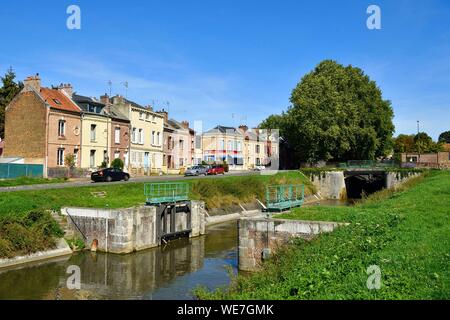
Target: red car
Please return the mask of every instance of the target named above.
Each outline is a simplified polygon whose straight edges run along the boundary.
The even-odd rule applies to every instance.
[[[224,166],[214,165],[208,169],[207,174],[210,175],[225,174]]]

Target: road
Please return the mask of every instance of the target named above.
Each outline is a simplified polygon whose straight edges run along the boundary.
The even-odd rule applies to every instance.
[[[88,179],[81,181],[76,181],[61,183],[38,184],[32,185],[28,185],[8,187],[0,187],[0,193],[5,192],[9,192],[29,190],[41,190],[58,189],[78,187],[93,186],[111,185],[120,184],[137,183],[148,182],[160,182],[178,180],[205,179],[218,179],[229,176],[243,176],[256,175],[260,174],[259,172],[247,171],[232,171],[234,172],[229,172],[224,175],[210,176],[186,177],[178,175],[148,176],[132,177],[129,181],[107,182],[100,182],[94,183]]]

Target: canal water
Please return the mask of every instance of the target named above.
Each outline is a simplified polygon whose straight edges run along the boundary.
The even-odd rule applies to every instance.
[[[125,255],[84,252],[77,253],[57,261],[46,262],[17,269],[9,270],[0,272],[0,299],[193,299],[192,290],[199,286],[204,286],[211,290],[228,284],[230,280],[230,270],[237,273],[237,221],[208,227],[206,236],[190,239],[185,239],[174,241],[165,246],[160,247]],[[67,281],[72,273],[66,273],[70,266],[79,266],[81,278],[81,290],[68,290]]]

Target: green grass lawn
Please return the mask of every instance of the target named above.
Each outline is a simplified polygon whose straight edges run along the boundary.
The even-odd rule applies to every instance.
[[[210,292],[200,288],[195,292],[201,299],[450,299],[450,171],[441,171],[428,174],[410,182],[397,192],[384,191],[353,207],[310,207],[300,208],[282,216],[288,219],[321,220],[349,222],[349,226],[341,227],[331,233],[322,235],[310,242],[298,240],[281,251],[265,264],[262,271],[248,276],[238,276],[229,287]],[[369,290],[366,285],[368,277],[367,268],[373,264],[381,268],[381,288],[377,290]]]
[[[20,178],[12,179],[8,179],[0,180],[0,187],[9,187],[26,185],[41,184],[58,183],[62,183],[67,181],[67,179],[63,178],[58,178],[48,179],[44,178],[22,177],[18,177]]]
[[[71,206],[108,208],[120,208],[141,205],[145,203],[144,188],[144,183],[138,183],[116,184],[106,185],[87,187],[73,187],[61,189],[19,191],[0,193],[0,215],[19,215],[35,209],[58,209],[64,206]],[[190,184],[190,198],[205,201],[207,208],[217,208],[241,202],[248,202],[257,198],[264,201],[265,186],[269,184],[290,183],[306,183],[306,194],[313,192],[314,188],[307,178],[298,171],[280,173],[272,176],[259,175],[249,176],[233,176],[215,179],[201,179],[183,180]],[[106,198],[95,197],[92,192],[106,191]]]

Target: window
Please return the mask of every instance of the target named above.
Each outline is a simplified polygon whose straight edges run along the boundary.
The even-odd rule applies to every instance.
[[[119,151],[115,151],[114,156],[115,160],[116,159],[120,158],[120,152]]]
[[[219,150],[225,150],[225,141],[222,139],[220,142],[220,146]]]
[[[139,115],[140,119],[143,120],[144,120],[144,116],[145,116],[143,112],[140,112]]]
[[[77,166],[78,160],[78,155],[79,149],[74,149],[74,154],[73,152],[74,156],[74,162],[75,166]]]
[[[135,143],[136,143],[137,139],[136,134],[137,130],[138,129],[134,128],[132,130],[132,142]]]
[[[256,153],[260,153],[260,146],[258,143],[255,147],[255,151]]]
[[[154,114],[152,117],[152,121],[155,122],[156,122],[156,118]]]
[[[152,145],[155,145],[155,131],[152,131],[152,136],[151,141]]]
[[[161,146],[161,136],[159,131],[157,134],[157,142],[158,146]]]
[[[63,166],[64,164],[64,150],[63,148],[59,148],[57,151],[57,165],[59,166]]]
[[[260,166],[261,162],[260,163],[260,158],[256,158],[256,165],[259,166]]]
[[[241,151],[241,143],[239,140],[237,143],[237,149],[235,150],[240,151]]]
[[[53,99],[54,102],[59,105],[63,105],[62,104],[58,99]]]
[[[91,124],[90,134],[90,138],[91,142],[95,142],[96,140],[96,126],[95,124]]]
[[[183,150],[184,148],[184,140],[180,139],[182,140],[179,140],[180,149]]]
[[[147,113],[145,117],[147,122],[148,121],[150,120],[150,114]]]
[[[65,120],[59,120],[58,127],[58,136],[60,137],[64,137],[65,135]]]
[[[90,166],[91,168],[95,167],[95,156],[96,150],[90,150]]]
[[[180,158],[179,161],[180,162],[179,165],[182,166],[184,165],[184,159],[182,158]]]
[[[115,128],[115,142],[116,144],[120,144],[120,128]]]
[[[407,162],[416,162],[418,161],[418,157],[416,156],[407,156],[406,159]]]
[[[144,144],[144,142],[143,129],[139,129],[139,142],[140,144]]]

